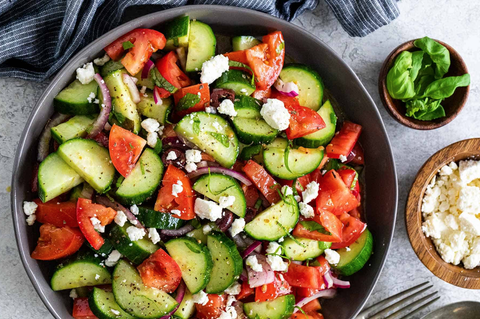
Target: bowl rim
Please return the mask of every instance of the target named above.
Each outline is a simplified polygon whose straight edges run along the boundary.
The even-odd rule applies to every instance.
[[[30,257],[28,244],[21,236],[23,224],[19,222],[19,217],[24,215],[17,213],[22,210],[17,204],[17,176],[20,169],[19,161],[22,154],[26,152],[25,145],[26,138],[30,133],[33,119],[39,111],[40,107],[48,103],[48,97],[61,80],[65,72],[73,65],[79,65],[86,62],[85,58],[93,46],[109,38],[115,39],[145,22],[162,14],[173,13],[183,14],[187,11],[191,12],[208,9],[212,11],[222,11],[241,12],[257,18],[277,23],[283,26],[287,25],[303,37],[308,38],[324,48],[344,66],[346,71],[357,83],[364,96],[370,101],[373,111],[377,116],[380,128],[384,136],[387,147],[386,151],[390,155],[385,164],[391,167],[393,180],[393,191],[392,228],[391,232],[382,243],[386,251],[380,260],[378,270],[373,278],[363,299],[355,311],[355,316],[364,307],[374,288],[381,274],[388,256],[395,231],[395,227],[398,208],[398,181],[396,167],[391,145],[382,117],[372,98],[356,74],[346,62],[329,46],[321,40],[306,30],[294,24],[266,13],[260,12],[255,10],[231,6],[213,5],[188,5],[159,11],[142,16],[126,22],[107,32],[88,44],[70,59],[57,73],[38,99],[27,120],[16,149],[12,174],[11,211],[17,245],[23,266],[38,295],[52,315],[58,319],[62,319],[48,299],[45,292],[41,288],[39,282],[29,262]]]
[[[434,176],[436,176],[440,168],[453,161],[457,162],[466,159],[471,158],[476,156],[480,159],[480,138],[472,138],[459,141],[451,144],[441,149],[431,156],[422,166],[419,170],[412,185],[409,193],[405,210],[405,218],[407,231],[410,243],[417,256],[424,265],[437,277],[453,285],[464,288],[473,289],[480,289],[480,271],[477,269],[468,269],[445,262],[441,257],[431,239],[426,237],[422,230],[423,215],[421,211],[421,207],[425,191]]]
[[[413,42],[421,38],[417,38],[405,42],[399,45],[394,49],[390,53],[386,58],[383,63],[380,70],[378,82],[378,88],[380,97],[383,105],[390,115],[399,123],[407,127],[419,130],[431,130],[436,129],[448,124],[456,118],[465,105],[469,95],[471,84],[466,87],[466,91],[461,100],[454,113],[438,122],[430,121],[420,121],[407,117],[396,109],[392,104],[391,100],[393,100],[390,96],[386,87],[386,80],[387,74],[396,57],[403,51],[408,51],[416,47]],[[453,47],[446,43],[436,39],[432,39],[445,46],[450,53],[450,56],[455,56],[462,67],[465,70],[465,74],[469,73],[466,63],[461,56]]]

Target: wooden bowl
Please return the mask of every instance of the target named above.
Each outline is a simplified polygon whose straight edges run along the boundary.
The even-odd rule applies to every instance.
[[[419,171],[413,184],[410,191],[406,207],[406,222],[407,230],[410,242],[415,252],[424,265],[437,277],[449,283],[463,288],[476,289],[480,289],[480,267],[470,270],[466,269],[461,266],[457,266],[445,262],[438,253],[434,244],[431,239],[426,237],[421,229],[422,223],[422,211],[421,213],[422,200],[427,187],[440,168],[453,161],[457,162],[469,158],[473,158],[480,159],[480,138],[474,138],[461,141],[450,145],[439,151],[429,158]]]
[[[402,51],[414,51],[418,50],[414,45],[414,39],[399,46],[391,52],[384,62],[379,75],[379,93],[383,104],[392,117],[402,124],[408,127],[419,130],[429,130],[438,128],[447,124],[453,120],[459,113],[462,109],[467,100],[470,88],[470,86],[457,88],[452,96],[446,99],[442,102],[446,115],[445,117],[430,121],[422,121],[406,116],[406,110],[405,103],[400,100],[393,99],[389,94],[386,85],[386,77],[396,58]],[[435,40],[447,48],[450,52],[451,64],[448,73],[444,76],[458,76],[468,73],[467,66],[459,54],[450,46],[442,41]]]

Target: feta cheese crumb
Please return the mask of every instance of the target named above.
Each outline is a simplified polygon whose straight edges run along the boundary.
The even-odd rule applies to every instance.
[[[202,83],[206,83],[211,84],[222,75],[222,73],[229,70],[229,61],[227,57],[223,55],[218,55],[213,57],[209,60],[204,62],[202,66],[200,81]]]
[[[95,275],[95,280],[96,280],[100,279],[100,275],[98,274]]]
[[[148,228],[148,236],[153,244],[157,244],[161,240],[160,236],[158,232],[155,228]]]
[[[244,218],[239,218],[234,220],[230,229],[231,236],[234,237],[243,231],[246,224]]]
[[[179,216],[181,216],[181,211],[179,210],[174,209],[170,211],[172,214]]]
[[[308,204],[303,203],[305,202],[300,202],[299,204],[300,214],[306,218],[310,218],[314,217],[314,212],[313,207]]]
[[[285,196],[293,195],[293,191],[291,187],[287,185],[284,185],[281,189],[282,194]]]
[[[202,160],[201,151],[192,149],[193,150],[187,150],[185,153],[186,157],[186,161],[196,163],[200,162]]]
[[[237,114],[236,110],[235,110],[233,102],[229,99],[224,99],[220,104],[217,109],[217,111],[221,114],[222,114],[230,116],[235,117]]]
[[[109,267],[114,267],[117,263],[118,261],[122,256],[119,251],[115,250],[113,250],[109,255],[105,261],[105,265]]]
[[[209,299],[207,294],[203,291],[199,291],[198,293],[192,295],[192,299],[194,303],[199,304],[204,306],[208,303]]]
[[[91,92],[87,98],[87,101],[90,103],[92,103],[96,96],[94,92]]]
[[[102,226],[100,220],[95,217],[91,217],[90,220],[95,230],[101,233],[103,233],[105,230],[105,226]]]
[[[176,197],[178,197],[178,193],[179,194],[183,192],[183,187],[180,181],[177,181],[177,183],[172,185],[172,195]]]
[[[219,206],[223,208],[225,208],[229,207],[233,205],[235,201],[235,196],[230,195],[228,196],[220,196],[219,201]]]
[[[244,88],[239,91],[242,93],[247,93],[247,89]]]
[[[340,155],[339,158],[342,163],[346,162],[347,161],[347,157],[343,155]]]
[[[117,211],[117,213],[114,220],[116,224],[120,226],[122,228],[127,220],[127,218],[123,211]]]
[[[99,66],[102,66],[111,59],[110,58],[106,53],[102,58],[98,58],[94,59],[93,63]]]
[[[241,284],[237,281],[235,281],[230,287],[225,290],[225,294],[226,293],[229,295],[238,295],[241,291]]]
[[[142,239],[146,234],[145,230],[134,226],[130,226],[126,229],[129,239],[132,241],[136,241]]]
[[[155,147],[157,143],[158,138],[158,134],[155,132],[149,132],[147,135],[147,143],[151,148],[155,148]]]
[[[330,249],[327,249],[323,252],[325,253],[325,257],[328,262],[333,265],[337,265],[339,263],[340,259],[340,255],[334,250]]]
[[[69,297],[73,299],[79,298],[78,297],[78,293],[77,295],[76,289],[71,289],[70,294],[69,292]]]
[[[204,200],[200,198],[196,198],[195,203],[194,210],[197,216],[201,218],[206,219],[213,221],[215,221],[220,218],[222,217],[222,208],[214,202],[212,201]]]
[[[138,215],[139,214],[139,210],[137,205],[133,204],[135,205],[133,205],[130,207],[130,211],[135,215]]]
[[[273,254],[275,255],[267,255],[267,262],[271,267],[273,271],[287,271],[288,269],[288,263],[284,262],[281,256],[277,256],[281,254],[282,254],[283,251],[282,246],[275,242],[270,242],[268,247],[266,251],[267,253],[268,254]]]
[[[278,243],[279,241],[280,243],[284,241],[284,237],[280,237],[282,238],[278,239]]]
[[[295,195],[294,197],[295,201],[300,202],[301,201],[301,197],[299,195]]]
[[[262,265],[258,263],[258,260],[256,256],[248,256],[246,260],[246,265],[250,267],[253,271],[258,272],[262,272],[263,270],[263,269]]]
[[[26,220],[27,224],[27,225],[31,226],[34,225],[36,219],[36,215],[35,213],[38,206],[35,202],[25,201],[23,203],[23,209],[26,216],[28,216]]]
[[[206,107],[205,110],[207,113],[216,114],[217,112],[216,113],[216,108],[214,107]]]
[[[166,160],[176,160],[177,158],[177,156],[175,152],[174,151],[170,151],[167,155]]]
[[[90,62],[86,64],[81,68],[77,68],[76,73],[76,78],[84,85],[89,83],[93,80],[95,75],[95,71],[93,65],[94,64]]]
[[[34,224],[36,220],[36,214],[31,214],[33,215],[28,216],[26,220],[28,226],[30,226],[34,225]]]
[[[155,119],[151,118],[148,118],[144,120],[141,122],[142,129],[143,127],[147,132],[152,133],[156,132],[158,131],[160,127],[160,123]]]
[[[110,309],[110,310],[114,315],[119,316],[120,315],[120,311],[114,309]]]
[[[212,227],[211,226],[207,224],[208,225],[203,226],[202,230],[203,230],[204,235],[205,235],[209,234],[212,230]]]
[[[277,99],[267,99],[267,103],[263,104],[262,108],[260,112],[265,121],[273,128],[277,129],[282,131],[287,129],[289,126],[290,113],[288,111],[285,107],[283,102]]]
[[[319,184],[315,181],[311,181],[306,187],[305,191],[302,192],[302,194],[303,202],[308,204],[308,203],[317,198],[319,190]]]
[[[192,162],[188,162],[185,167],[186,171],[189,173],[190,173],[197,170],[197,166],[196,164]]]

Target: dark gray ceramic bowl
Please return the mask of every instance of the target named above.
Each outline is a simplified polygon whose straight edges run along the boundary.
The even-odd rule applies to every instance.
[[[285,39],[287,54],[297,61],[307,64],[319,72],[326,86],[342,107],[348,118],[364,127],[361,142],[365,150],[365,158],[367,165],[365,177],[367,198],[366,205],[366,216],[369,227],[374,237],[374,253],[365,268],[351,278],[352,289],[340,290],[337,297],[324,303],[323,313],[327,319],[340,319],[353,318],[361,309],[375,285],[384,263],[393,233],[396,213],[397,191],[396,172],[388,139],[381,118],[373,101],[353,71],[332,50],[319,40],[299,27],[269,15],[245,9],[217,6],[187,6],[147,15],[127,23],[111,31],[89,45],[75,56],[56,76],[39,100],[28,120],[17,149],[12,184],[12,209],[15,231],[20,255],[29,277],[38,293],[47,307],[56,318],[71,318],[72,301],[67,297],[68,293],[54,292],[50,289],[49,282],[55,263],[39,262],[30,258],[30,253],[34,249],[38,234],[35,227],[27,227],[22,209],[22,201],[31,199],[30,186],[31,175],[36,156],[36,150],[38,138],[47,120],[53,113],[53,97],[73,79],[76,68],[102,54],[102,48],[126,32],[138,27],[153,28],[173,18],[185,13],[210,25],[216,33],[230,35],[262,35],[274,30],[282,30]]]

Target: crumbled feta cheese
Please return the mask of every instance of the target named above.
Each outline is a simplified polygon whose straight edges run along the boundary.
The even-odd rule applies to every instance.
[[[472,234],[475,236],[480,236],[480,219],[477,218],[474,214],[470,214],[467,212],[463,212],[459,217],[460,227],[463,232]]]
[[[315,181],[311,181],[306,187],[305,191],[302,192],[302,194],[303,202],[308,204],[308,203],[317,198],[319,190],[319,184]]]
[[[236,110],[235,110],[233,102],[229,99],[224,99],[220,104],[217,109],[217,111],[221,114],[222,114],[230,116],[235,117],[237,114]]]
[[[118,261],[122,256],[119,251],[115,250],[113,250],[109,255],[105,261],[105,265],[109,267],[114,267],[117,263]]]
[[[179,194],[183,192],[183,186],[177,182],[177,183],[172,185],[172,195],[176,197],[178,197],[178,193]]]
[[[201,218],[206,219],[213,221],[214,221],[222,217],[222,208],[214,202],[212,201],[204,200],[200,198],[196,198],[195,203],[194,210],[197,216]]]
[[[160,127],[160,123],[155,119],[151,118],[148,118],[144,120],[141,122],[142,129],[143,128],[149,133],[154,133],[158,131]]]
[[[313,218],[314,216],[314,212],[313,207],[308,204],[306,204],[302,202],[299,203],[300,214],[306,218]]]
[[[204,62],[202,66],[200,81],[202,83],[206,83],[211,84],[222,75],[222,73],[229,70],[229,61],[227,57],[223,55],[218,55],[213,57],[209,60]]]
[[[265,121],[273,128],[280,130],[286,130],[289,126],[290,114],[285,107],[283,102],[277,99],[267,99],[267,103],[263,104],[262,108],[260,112]]]
[[[145,230],[144,229],[133,226],[129,226],[126,230],[129,238],[132,241],[136,241],[142,239],[146,234]]]
[[[155,148],[156,145],[158,140],[158,134],[155,132],[149,132],[147,135],[147,143],[151,148]]]
[[[225,294],[226,293],[229,295],[238,295],[241,291],[241,284],[237,281],[235,281],[230,287],[225,290]]]
[[[248,256],[246,260],[246,265],[250,267],[253,271],[258,272],[262,272],[263,270],[263,269],[262,265],[258,263],[257,257],[253,255],[254,256]]]
[[[27,225],[31,226],[34,225],[34,224],[36,220],[36,214],[33,214],[29,216],[26,219]]]
[[[122,228],[127,220],[127,218],[124,212],[122,211],[117,211],[117,213],[114,220],[116,224],[120,226]]]
[[[100,279],[100,275],[98,274],[95,275],[95,280],[99,280]]]
[[[216,108],[214,107],[206,107],[205,110],[207,113],[215,114],[216,112]]]
[[[235,196],[230,195],[228,196],[220,196],[219,201],[219,205],[220,207],[225,208],[232,206],[234,203],[236,198],[235,197]]]
[[[239,91],[242,93],[247,93],[247,89],[244,88]]]
[[[86,64],[81,68],[77,68],[76,73],[76,78],[84,85],[89,83],[93,80],[95,75],[95,71],[93,65],[91,62]]]
[[[211,226],[207,224],[208,225],[203,226],[202,230],[203,230],[204,235],[205,235],[209,234],[212,230],[212,227]]]
[[[90,103],[92,103],[96,96],[94,92],[91,92],[87,98],[87,101]]]
[[[460,178],[463,183],[468,184],[474,180],[476,179],[480,179],[480,163],[479,161],[471,160],[467,160],[463,161],[460,161],[458,168]]]
[[[301,201],[301,197],[299,195],[295,195],[294,197],[295,201],[300,202]]]
[[[71,289],[70,294],[69,292],[69,297],[73,299],[79,298],[78,297],[78,293],[77,295],[76,289]]]
[[[181,216],[181,211],[179,210],[174,209],[170,211],[172,214],[179,216]]]
[[[176,160],[177,158],[177,156],[175,152],[174,151],[170,151],[167,155],[166,160]]]
[[[186,171],[189,173],[190,173],[197,170],[197,165],[195,163],[189,162],[188,162],[185,167]]]
[[[187,150],[185,153],[186,157],[186,161],[189,162],[197,163],[201,161],[202,160],[201,151],[192,149],[193,150]]]
[[[207,294],[203,291],[199,291],[198,293],[192,295],[192,299],[194,303],[199,304],[204,306],[208,303],[209,299]]]
[[[291,187],[287,185],[284,185],[281,189],[282,194],[285,196],[293,195],[293,191]]]
[[[476,214],[480,212],[480,188],[473,186],[465,186],[460,190],[457,204],[457,208],[462,211]]]
[[[153,244],[157,244],[161,240],[160,236],[158,232],[155,228],[148,228],[148,236]]]
[[[283,247],[276,242],[270,242],[266,250],[267,253],[270,254],[276,254],[281,255],[283,252]]]
[[[283,251],[282,246],[275,242],[270,242],[268,247],[266,251],[268,255],[267,256],[267,262],[271,267],[273,271],[287,271],[288,269],[288,263],[284,262],[281,256],[278,255],[281,255]],[[274,254],[275,255],[270,255],[270,254]]]
[[[94,59],[93,63],[99,66],[102,66],[111,59],[110,58],[106,53],[102,58],[98,58]]]
[[[346,162],[347,161],[347,157],[343,155],[340,155],[339,158],[342,163]]]
[[[223,312],[222,312],[218,318],[219,319],[236,319],[237,317],[237,313],[234,307],[232,306],[227,306]]]
[[[114,315],[119,316],[120,315],[120,311],[114,309],[110,309],[110,310]]]
[[[324,251],[326,260],[331,264],[334,265],[338,264],[340,260],[340,256],[335,250],[329,249],[327,249]]]
[[[234,237],[243,231],[246,224],[244,218],[237,218],[239,219],[235,219],[232,224],[230,230],[231,236]]]
[[[280,243],[284,241],[284,237],[280,237],[282,238],[278,239],[278,243],[279,241]]]
[[[138,206],[134,204],[134,206],[133,204],[130,208],[131,213],[132,211],[132,214],[137,215],[139,214],[139,210]]]
[[[35,214],[36,210],[38,207],[38,206],[35,202],[31,201],[24,201],[23,203],[23,207],[24,213],[26,216],[30,216],[34,214]]]
[[[105,230],[105,226],[102,226],[100,220],[95,217],[91,217],[90,220],[95,230],[101,233],[103,233]]]

